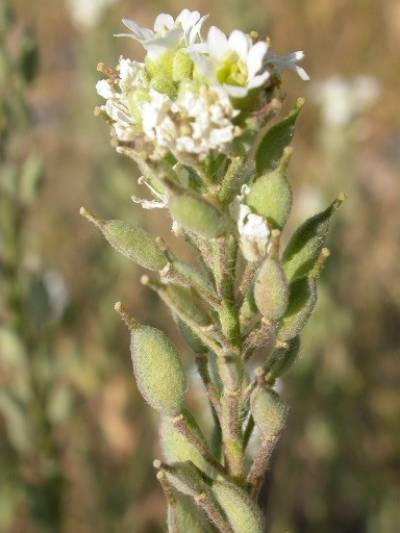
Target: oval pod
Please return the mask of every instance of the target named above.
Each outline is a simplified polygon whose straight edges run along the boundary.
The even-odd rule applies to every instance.
[[[201,199],[185,194],[172,196],[169,203],[169,207],[173,218],[186,230],[204,238],[214,238],[218,237],[224,233],[226,228],[225,218],[215,207]]]
[[[339,196],[327,209],[315,215],[306,221],[295,231],[284,252],[282,260],[288,280],[292,281],[306,275],[312,270],[316,263],[325,244],[329,227],[330,219],[335,209],[339,207],[343,201],[343,197]]]
[[[268,381],[274,381],[290,369],[297,357],[299,352],[300,346],[300,337],[296,336],[288,341],[287,346],[278,348],[274,351],[272,355],[270,364],[268,365],[266,377]]]
[[[285,313],[288,303],[288,288],[285,275],[283,269],[278,260],[267,256],[257,275],[254,286],[254,296],[257,307],[266,319],[271,320],[279,320]]]
[[[215,481],[212,485],[212,491],[218,503],[225,513],[233,530],[234,533],[263,533],[264,529],[264,523],[262,514],[257,506],[245,491],[231,483],[223,481]]]
[[[271,225],[276,228],[282,229],[287,221],[291,210],[292,202],[292,190],[285,173],[292,153],[292,148],[286,148],[279,167],[274,171],[257,178],[246,197],[246,202],[257,214],[266,218]]]
[[[179,355],[166,335],[156,328],[139,324],[128,316],[121,303],[116,303],[115,308],[127,325],[131,333],[131,355],[135,377],[140,391],[145,400],[156,410],[166,415],[175,415],[180,413],[183,406],[186,387],[186,378]]]
[[[81,208],[80,213],[93,223],[100,229],[110,245],[123,255],[141,266],[150,270],[160,271],[167,265],[168,261],[166,255],[159,247],[151,235],[139,226],[126,223],[119,220],[101,220],[85,209]]]
[[[170,463],[190,461],[201,470],[206,473],[210,473],[210,465],[203,457],[192,443],[191,443],[175,428],[171,417],[166,416],[162,418],[160,428],[160,443],[163,454],[166,460]],[[186,424],[195,437],[197,437],[207,447],[205,439],[199,427],[190,412],[185,409],[182,413],[185,419]]]
[[[207,489],[207,486],[201,477],[198,471],[191,461],[186,461],[184,462],[180,462],[174,463],[165,467],[165,473],[168,480],[174,488],[184,495],[195,497],[203,491]]]
[[[288,413],[288,409],[284,402],[274,390],[270,388],[256,387],[251,396],[251,412],[253,416],[255,424],[265,438],[266,437],[271,438],[279,436],[286,422]]]
[[[317,287],[315,279],[311,278],[302,278],[296,280],[289,285],[289,302],[287,310],[281,322],[278,333],[278,339],[281,341],[288,341],[294,338],[301,332],[315,307],[317,300]]]
[[[168,531],[182,533],[186,532],[191,533],[213,533],[217,530],[210,524],[202,510],[194,504],[193,499],[188,496],[184,496],[176,491],[173,492],[174,502],[168,505],[167,514],[167,519]]]

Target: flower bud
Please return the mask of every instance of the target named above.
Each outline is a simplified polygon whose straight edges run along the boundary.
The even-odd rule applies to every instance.
[[[150,82],[150,88],[155,90],[160,93],[165,94],[171,98],[174,98],[176,95],[176,87],[173,81],[169,78],[162,74],[161,74],[154,77]]]
[[[267,257],[264,262],[259,271],[256,278],[254,288],[254,294],[256,305],[265,318],[269,320],[279,320],[284,314],[286,310],[288,302],[288,288],[285,275],[281,265],[278,260],[271,257]]]
[[[187,231],[192,232],[200,237],[207,238],[215,238],[223,234],[226,229],[226,222],[223,216],[214,206],[203,200],[186,194],[172,196],[170,200],[169,205],[172,217]]]
[[[258,178],[252,186],[249,193],[246,198],[246,203],[259,215],[265,217],[272,226],[277,228],[282,229],[286,223],[289,216],[292,204],[292,190],[286,176],[286,170],[292,151],[290,147],[286,148],[280,165],[276,170]]]
[[[126,323],[131,333],[131,355],[135,377],[140,391],[145,400],[155,409],[164,414],[175,415],[181,412],[183,406],[186,387],[186,378],[179,355],[166,335],[156,328],[139,324],[129,317],[119,302],[115,307]]]
[[[210,469],[209,463],[205,460],[196,447],[180,432],[175,428],[172,417],[163,416],[160,427],[160,437],[161,447],[164,457],[169,463],[191,461],[203,472],[209,473]],[[190,412],[185,409],[181,414],[184,416],[185,422],[191,433],[206,446],[206,441],[199,427]]]
[[[305,276],[312,270],[318,259],[322,249],[324,247],[329,227],[330,219],[335,209],[338,208],[345,198],[341,194],[328,208],[307,220],[298,228],[292,237],[285,250],[283,256],[283,262],[286,275],[290,281]]]
[[[258,147],[256,154],[256,166],[258,174],[262,174],[271,170],[272,170],[278,166],[285,148],[289,145],[294,135],[296,121],[304,103],[304,99],[298,99],[295,108],[291,111],[287,117],[268,130]]]
[[[263,517],[259,509],[246,492],[232,483],[216,481],[212,485],[212,491],[221,507],[225,513],[228,519],[234,533],[262,533],[264,529]]]
[[[109,243],[119,252],[141,266],[150,270],[161,271],[167,264],[167,258],[164,252],[158,246],[154,239],[144,230],[138,226],[130,224],[117,220],[110,220],[108,221],[99,219],[82,207],[80,213],[97,226],[98,226]]]
[[[289,285],[289,302],[287,310],[279,328],[278,335],[278,339],[282,341],[287,341],[294,338],[302,331],[314,308],[317,300],[317,292],[316,281],[311,278],[302,278],[296,280]]]
[[[269,438],[278,437],[285,425],[288,413],[288,408],[275,391],[270,388],[256,387],[251,396],[251,412],[253,416],[255,424],[263,436]]]

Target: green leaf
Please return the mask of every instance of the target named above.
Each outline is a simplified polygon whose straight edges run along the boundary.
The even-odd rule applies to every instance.
[[[298,99],[295,107],[286,118],[269,129],[260,143],[256,152],[256,168],[259,175],[271,171],[277,167],[285,149],[291,142],[294,135],[296,121],[304,104],[304,99]]]

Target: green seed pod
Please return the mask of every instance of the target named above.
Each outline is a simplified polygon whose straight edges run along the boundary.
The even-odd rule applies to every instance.
[[[196,298],[193,292],[190,288],[178,286],[173,284],[168,284],[166,290],[169,297],[169,301],[175,309],[179,310],[194,321],[200,326],[206,326],[210,324],[210,318],[198,298]]]
[[[199,472],[190,460],[183,462],[177,462],[167,466],[165,470],[166,477],[170,483],[176,490],[185,495],[194,497],[204,491],[207,487]]]
[[[173,79],[175,82],[179,82],[183,80],[192,76],[193,68],[193,62],[190,56],[184,49],[180,49],[175,53],[172,65]]]
[[[168,531],[179,533],[212,533],[216,532],[215,528],[210,524],[204,512],[196,506],[192,498],[183,495],[174,490],[174,502],[168,505],[167,514],[167,519]]]
[[[187,343],[194,352],[199,354],[208,352],[208,348],[204,345],[196,334],[192,330],[187,324],[178,318],[177,323],[180,330]]]
[[[311,278],[302,278],[296,280],[289,285],[289,304],[285,315],[281,323],[278,333],[278,339],[281,341],[287,341],[294,338],[301,332],[309,318],[315,306],[317,299],[317,290],[316,281]]]
[[[201,470],[209,475],[210,471],[210,466],[193,444],[188,441],[175,427],[171,418],[166,416],[162,418],[160,428],[160,441],[163,454],[166,460],[170,463],[190,461]],[[196,437],[206,446],[206,441],[199,427],[190,412],[185,409],[182,414],[188,427],[195,437]]]
[[[284,150],[290,143],[294,135],[296,121],[304,103],[304,99],[298,99],[295,107],[284,120],[278,123],[268,130],[258,147],[256,154],[256,167],[258,175],[263,174],[276,168],[278,165]]]
[[[276,170],[258,178],[252,186],[249,193],[246,198],[246,203],[258,214],[266,218],[271,225],[276,228],[282,229],[288,220],[292,204],[292,192],[291,187],[286,176],[286,170],[292,151],[288,146],[285,150],[281,163]]]
[[[256,387],[251,396],[251,412],[253,416],[255,424],[263,436],[269,438],[278,437],[285,425],[288,413],[288,408],[275,391],[270,388]]]
[[[343,201],[343,196],[339,196],[326,210],[312,217],[302,224],[295,232],[287,246],[283,255],[283,264],[288,280],[292,281],[297,278],[305,276],[312,270],[318,259],[322,249],[324,247],[329,227],[330,219],[335,209],[337,209]]]
[[[212,491],[221,507],[225,513],[229,521],[234,533],[262,533],[264,530],[264,523],[261,511],[245,491],[233,484],[228,482],[215,481],[212,485]]]
[[[172,216],[184,229],[197,235],[204,238],[215,238],[223,234],[226,228],[226,222],[223,216],[214,206],[203,200],[186,194],[171,196],[169,205]]]
[[[254,288],[254,294],[256,305],[265,318],[269,320],[279,320],[285,313],[288,303],[288,288],[285,275],[279,261],[271,257],[267,257],[264,262],[259,271],[256,278]]]
[[[181,412],[183,406],[186,387],[186,378],[179,355],[166,335],[156,328],[139,324],[129,317],[119,302],[115,307],[131,331],[131,355],[135,377],[140,391],[146,401],[156,410],[167,415],[175,415]]]
[[[200,272],[194,268],[190,265],[181,261],[175,260],[172,263],[173,269],[185,279],[194,288],[206,295],[213,296],[215,295],[215,291],[212,286],[208,279]]]
[[[300,337],[296,336],[287,342],[287,346],[278,348],[273,352],[270,363],[267,370],[267,380],[272,382],[282,375],[288,371],[293,364],[297,357],[299,352],[300,346]]]
[[[254,321],[255,317],[259,315],[259,312],[255,302],[254,295],[254,286],[251,286],[247,292],[245,296],[239,313],[241,329],[242,332],[245,332],[251,323]]]
[[[158,246],[154,239],[144,230],[138,226],[130,224],[117,220],[110,220],[108,221],[99,219],[82,207],[80,213],[93,223],[100,229],[107,240],[117,251],[139,265],[150,270],[160,271],[166,266],[168,261],[166,255]]]

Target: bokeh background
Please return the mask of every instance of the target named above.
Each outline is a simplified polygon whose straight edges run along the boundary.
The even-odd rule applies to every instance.
[[[140,399],[131,375],[127,333],[112,309],[114,301],[123,299],[137,318],[166,330],[185,351],[170,318],[154,296],[139,284],[140,270],[112,251],[77,212],[83,203],[105,216],[134,220],[170,240],[167,219],[158,211],[144,214],[128,199],[136,188],[137,171],[131,162],[115,154],[109,143],[109,129],[93,115],[98,61],[115,64],[121,53],[140,59],[141,49],[131,40],[113,39],[112,34],[120,31],[123,15],[150,26],[160,10],[177,14],[184,6],[210,14],[210,21],[228,31],[236,27],[271,36],[273,49],[280,54],[299,49],[306,51],[305,66],[313,81],[305,84],[292,73],[285,74],[288,108],[299,95],[308,100],[297,130],[291,174],[295,195],[292,225],[319,210],[341,190],[349,197],[336,218],[329,244],[333,253],[324,276],[318,308],[306,331],[301,357],[282,385],[291,407],[291,417],[263,497],[268,501],[269,533],[398,533],[400,520],[400,260],[400,108],[399,104],[400,6],[398,0],[305,0],[256,1],[250,0],[200,1],[187,5],[180,1],[88,0],[13,0],[14,18],[4,13],[9,0],[0,0],[0,531],[6,533],[147,533],[164,531],[164,503],[150,464],[158,456],[156,416]],[[201,413],[201,403],[195,385],[191,405]],[[189,259],[188,250],[179,244],[174,248]],[[192,356],[186,351],[187,368]]]

